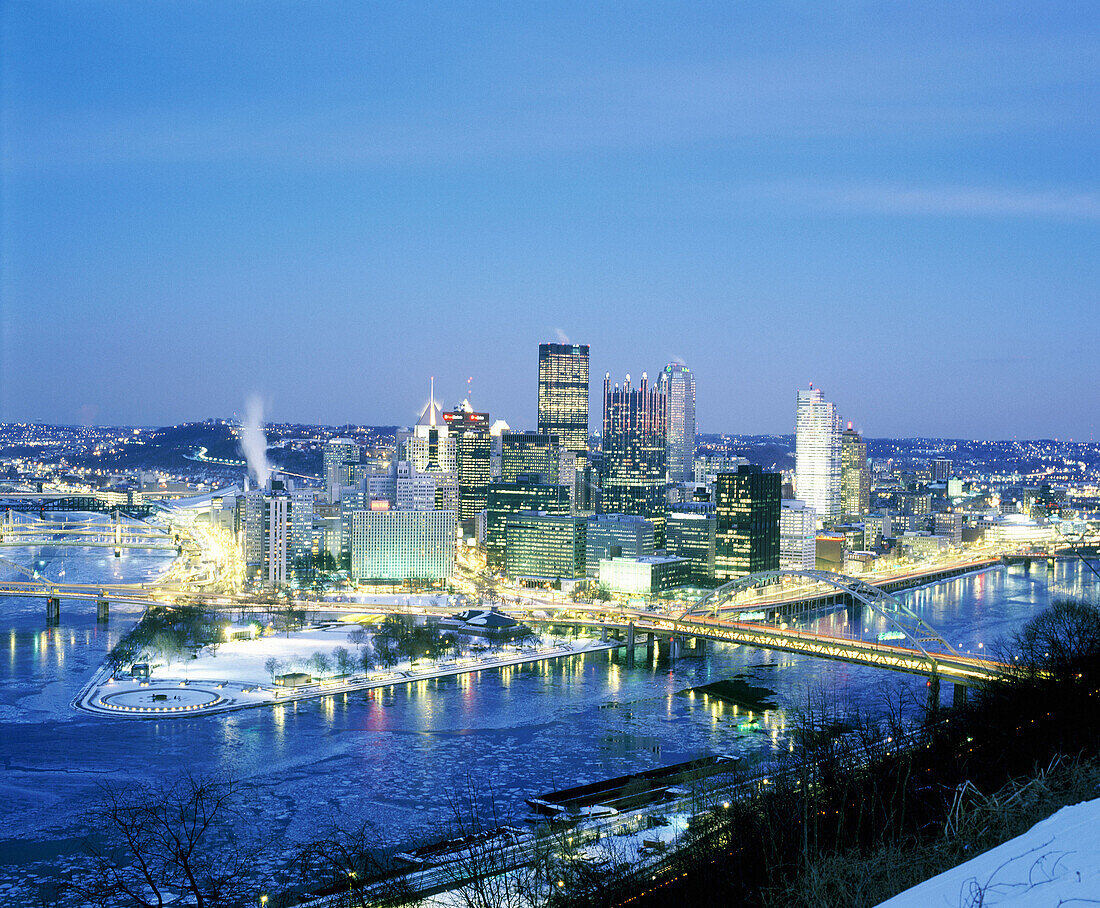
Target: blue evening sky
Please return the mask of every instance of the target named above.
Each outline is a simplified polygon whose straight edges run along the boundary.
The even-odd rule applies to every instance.
[[[426,400],[429,374],[446,408],[460,401],[471,376],[474,405],[521,428],[535,423],[538,342],[566,337],[592,346],[593,428],[604,371],[619,380],[679,358],[697,373],[699,431],[792,432],[796,389],[813,380],[865,434],[1097,439],[1100,422],[1100,6],[1092,3],[400,3],[9,0],[1,6],[0,420],[161,424],[240,412],[249,393],[261,393],[274,420],[408,424]]]

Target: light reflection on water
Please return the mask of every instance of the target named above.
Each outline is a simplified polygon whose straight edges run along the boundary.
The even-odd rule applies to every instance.
[[[0,839],[22,838],[47,844],[73,835],[76,818],[99,780],[161,781],[184,772],[227,772],[243,780],[257,827],[299,837],[319,812],[371,819],[385,826],[391,839],[404,839],[448,820],[447,797],[471,775],[491,781],[497,803],[519,808],[523,798],[554,788],[710,753],[769,753],[786,746],[787,712],[814,690],[827,690],[847,704],[881,710],[884,697],[908,693],[915,704],[924,696],[923,679],[848,664],[709,643],[704,658],[688,656],[672,665],[658,658],[627,669],[624,654],[601,653],[298,703],[180,721],[111,721],[71,711],[69,701],[117,640],[138,619],[140,607],[113,606],[109,626],[96,625],[94,602],[62,603],[60,628],[45,628],[44,602],[30,598],[0,600],[0,633],[7,632],[9,656],[0,665],[0,787],[10,808],[0,815]],[[989,648],[1058,595],[1096,595],[1096,577],[1075,563],[1059,562],[1052,576],[1042,566],[1018,567],[960,579],[905,594],[906,602],[961,651]],[[129,552],[118,560],[92,549],[84,562],[70,552],[65,558],[68,580],[153,578],[167,566],[162,556]],[[690,688],[740,675],[751,684],[775,691],[780,708],[757,713],[710,696],[684,694]],[[876,635],[888,627],[865,608],[858,617],[842,610],[815,620],[814,627],[829,632]]]

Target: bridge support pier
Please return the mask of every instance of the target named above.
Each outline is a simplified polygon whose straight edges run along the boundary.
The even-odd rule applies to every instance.
[[[705,657],[707,639],[702,637],[693,637],[693,653],[695,656],[700,658]]]
[[[928,684],[928,705],[930,713],[934,716],[938,711],[940,703],[940,680],[938,674],[931,674]]]
[[[52,597],[47,597],[46,604],[46,616],[48,625],[55,625],[59,624],[60,618],[60,601],[59,597]]]
[[[656,635],[654,632],[650,632],[647,638],[646,647],[646,658],[647,664],[652,664],[655,657],[657,644]]]
[[[97,600],[97,622],[102,623],[106,623],[109,619],[109,601],[105,598],[101,598]]]
[[[608,627],[604,624],[601,628],[601,634],[600,639],[601,643],[608,643]]]
[[[632,621],[627,627],[626,651],[628,668],[633,668],[635,661],[635,627]]]
[[[957,708],[965,706],[968,699],[968,689],[966,685],[958,683],[954,683],[953,688],[952,705]]]

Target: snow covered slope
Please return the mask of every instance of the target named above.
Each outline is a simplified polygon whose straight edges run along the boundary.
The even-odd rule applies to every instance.
[[[1003,906],[1018,908],[1043,908],[1047,906],[1100,904],[1100,798],[1064,808],[1031,828],[1028,832],[898,895],[883,903],[879,908],[969,908]]]

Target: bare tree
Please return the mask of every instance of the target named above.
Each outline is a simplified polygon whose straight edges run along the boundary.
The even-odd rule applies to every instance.
[[[351,908],[367,908],[371,906],[416,905],[419,900],[406,875],[398,871],[385,853],[384,839],[369,820],[350,826],[333,818],[320,837],[304,845],[296,858],[305,878],[317,880],[321,887],[319,894],[331,896],[330,905]]]
[[[344,647],[340,646],[333,649],[332,653],[332,657],[338,672],[343,675],[349,674],[354,663],[349,650]]]
[[[272,683],[274,683],[276,674],[282,666],[281,660],[273,656],[265,660],[264,667],[267,672],[271,675]]]
[[[233,817],[236,786],[230,781],[187,776],[166,792],[148,784],[135,789],[104,785],[99,803],[90,810],[87,818],[96,835],[85,843],[95,869],[78,880],[70,880],[66,887],[93,904],[118,908],[157,908],[180,899],[199,908],[213,908],[241,904],[247,893],[247,870],[252,864],[249,855],[234,840],[213,848],[211,831]]]

